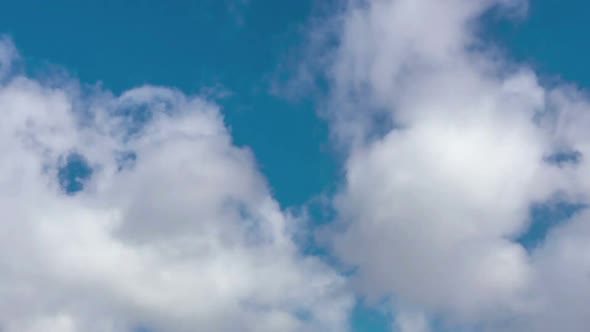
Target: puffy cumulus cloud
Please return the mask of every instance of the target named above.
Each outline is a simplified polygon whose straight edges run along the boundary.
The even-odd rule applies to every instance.
[[[8,332],[130,331],[141,326],[157,331],[344,331],[351,300],[344,290],[342,277],[315,258],[301,255],[292,238],[293,217],[283,212],[273,198],[249,151],[233,145],[218,108],[208,101],[167,88],[140,87],[116,96],[96,88],[86,89],[71,81],[48,84],[14,73],[10,66],[18,57],[11,43],[5,39],[0,44],[0,66],[5,74],[0,87],[0,152],[0,204],[2,225],[0,235],[0,330]],[[80,186],[69,191],[64,188],[68,181],[76,181]],[[86,176],[79,172],[82,167],[87,169]]]
[[[342,13],[331,22],[336,44],[329,55],[331,63],[326,72],[330,87],[326,113],[332,126],[336,141],[346,151],[345,182],[334,200],[338,220],[328,235],[330,245],[339,259],[355,268],[355,285],[366,297],[390,298],[398,315],[397,328],[403,331],[424,331],[429,329],[428,319],[468,331],[585,331],[589,323],[590,282],[588,215],[580,214],[567,224],[552,229],[544,242],[532,250],[526,250],[517,240],[531,224],[530,211],[533,206],[557,201],[588,205],[588,158],[590,138],[587,131],[590,108],[584,93],[567,86],[544,87],[528,66],[511,63],[479,37],[480,17],[490,10],[520,13],[527,3],[508,0],[378,0],[356,1],[347,1]],[[557,158],[573,152],[581,157],[565,162],[554,162]]]

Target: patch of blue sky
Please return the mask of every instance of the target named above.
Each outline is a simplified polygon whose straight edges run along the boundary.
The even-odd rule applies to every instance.
[[[585,208],[585,206],[578,204],[558,201],[544,204],[539,204],[532,207],[530,213],[531,219],[530,224],[527,230],[516,239],[522,245],[530,252],[543,243],[550,231],[556,227],[565,223],[573,217],[579,212]]]
[[[351,325],[354,331],[381,332],[391,331],[391,326],[393,322],[393,318],[391,314],[378,305],[373,304],[369,304],[365,301],[359,299],[353,310],[351,317]]]
[[[61,162],[61,166],[59,167],[57,176],[61,187],[64,192],[69,195],[73,195],[83,190],[85,183],[91,178],[93,171],[87,160],[82,155],[75,153],[71,153],[63,158]]]

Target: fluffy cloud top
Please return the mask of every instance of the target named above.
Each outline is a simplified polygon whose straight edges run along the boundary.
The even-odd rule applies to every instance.
[[[209,101],[168,88],[140,87],[116,96],[96,88],[86,89],[67,79],[65,83],[43,82],[20,75],[14,67],[18,55],[8,39],[0,41],[0,152],[0,202],[2,225],[0,232],[0,330],[10,332],[130,331],[141,326],[160,331],[339,331],[346,330],[346,316],[351,300],[342,290],[343,279],[315,258],[302,256],[292,240],[293,219],[273,200],[249,150],[234,146],[217,107]],[[88,169],[89,177],[74,179],[61,176],[74,160]],[[68,193],[63,184],[68,181],[77,181],[82,190]]]
[[[329,56],[331,63],[327,73],[331,88],[327,111],[337,142],[346,149],[346,182],[334,201],[339,221],[331,236],[332,248],[342,261],[356,268],[355,284],[362,293],[373,298],[390,298],[399,315],[397,326],[403,332],[428,330],[428,317],[466,331],[585,331],[589,325],[590,292],[589,219],[585,212],[551,231],[545,242],[529,253],[517,240],[530,226],[530,210],[534,205],[561,202],[585,205],[589,204],[588,167],[585,156],[589,153],[588,116],[590,109],[584,94],[566,86],[545,87],[539,84],[536,74],[526,66],[510,63],[479,38],[479,18],[489,10],[508,11],[522,10],[527,4],[520,1],[479,0],[372,0],[368,1],[348,1],[342,14],[334,20],[337,46]],[[582,157],[562,163],[551,162],[556,154],[574,152]]]

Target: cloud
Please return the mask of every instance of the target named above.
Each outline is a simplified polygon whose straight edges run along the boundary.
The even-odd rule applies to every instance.
[[[345,9],[327,24],[333,35],[329,67],[323,72],[331,87],[324,111],[330,121],[336,144],[343,147],[345,157],[345,182],[333,201],[339,217],[328,236],[333,252],[345,263],[355,268],[354,283],[360,293],[372,298],[390,298],[395,309],[404,312],[423,312],[431,319],[456,328],[478,331],[585,331],[589,323],[590,262],[587,253],[589,217],[582,212],[567,223],[552,229],[543,244],[529,253],[516,239],[529,228],[531,207],[558,201],[587,206],[589,196],[587,156],[590,151],[588,128],[589,103],[585,94],[569,86],[542,86],[533,70],[525,65],[512,63],[479,37],[481,16],[491,10],[522,13],[528,5],[523,1],[497,0],[373,0],[346,2]],[[428,330],[428,320],[402,315],[397,324],[403,330]],[[576,161],[561,164],[549,161],[553,155],[573,150],[579,157]]]
[[[412,313],[407,313],[403,312],[397,314],[396,321],[396,325],[400,332],[428,332],[431,330],[428,326],[428,322],[424,315]]]
[[[18,56],[15,48],[11,41],[8,37],[4,36],[0,36],[0,81],[8,74],[13,64],[16,60]]]
[[[2,226],[0,235],[0,330],[8,332],[57,331],[129,331],[142,326],[158,331],[235,331],[237,325],[241,331],[346,331],[346,315],[351,305],[342,277],[314,257],[302,256],[291,238],[295,217],[284,212],[273,198],[248,149],[235,147],[217,106],[197,96],[188,96],[174,89],[146,86],[127,91],[118,96],[94,87],[84,87],[72,80],[61,80],[47,84],[13,71],[10,64],[19,56],[7,38],[0,41],[0,67],[4,76],[0,84],[0,152],[0,201]],[[63,174],[76,175],[76,167],[88,169],[78,175],[76,190],[64,188]],[[78,166],[69,163],[77,159]]]

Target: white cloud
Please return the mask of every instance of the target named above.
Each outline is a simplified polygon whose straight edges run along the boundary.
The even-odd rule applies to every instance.
[[[335,20],[338,44],[330,56],[332,63],[327,72],[331,87],[327,113],[338,144],[346,149],[345,183],[334,201],[339,219],[331,235],[332,248],[341,260],[357,268],[355,283],[362,294],[376,298],[392,296],[396,308],[414,308],[462,328],[480,331],[583,331],[587,330],[590,284],[590,263],[587,253],[590,233],[584,231],[590,220],[584,213],[569,226],[552,231],[546,242],[533,253],[528,253],[515,239],[528,228],[531,205],[556,199],[585,204],[589,202],[587,157],[590,146],[587,131],[590,108],[586,96],[570,87],[544,87],[539,84],[535,73],[523,65],[510,63],[479,38],[479,17],[489,9],[520,10],[527,7],[522,1],[464,0],[373,0],[369,1],[348,1],[346,10]],[[559,150],[579,151],[582,156],[580,163],[560,166],[546,162],[547,157]]]
[[[0,36],[0,83],[4,77],[9,73],[11,66],[16,59],[17,58],[17,54],[16,50],[14,46],[8,37],[4,36]]]
[[[403,332],[429,332],[430,330],[427,319],[424,315],[417,313],[401,312],[397,314],[396,321],[396,331]]]
[[[344,279],[317,259],[300,255],[289,230],[293,217],[283,212],[270,194],[249,150],[234,146],[217,107],[206,100],[168,88],[142,87],[114,96],[108,92],[79,87],[75,82],[47,85],[14,73],[0,81],[0,153],[0,204],[2,225],[0,239],[0,330],[8,332],[57,331],[128,331],[141,325],[160,331],[320,331],[344,331],[351,300],[343,288]],[[61,189],[58,174],[69,154],[81,155],[92,169],[92,176],[84,182],[84,190],[70,196]],[[8,68],[17,55],[9,40],[0,41],[0,68]],[[138,123],[131,118],[144,116]]]

